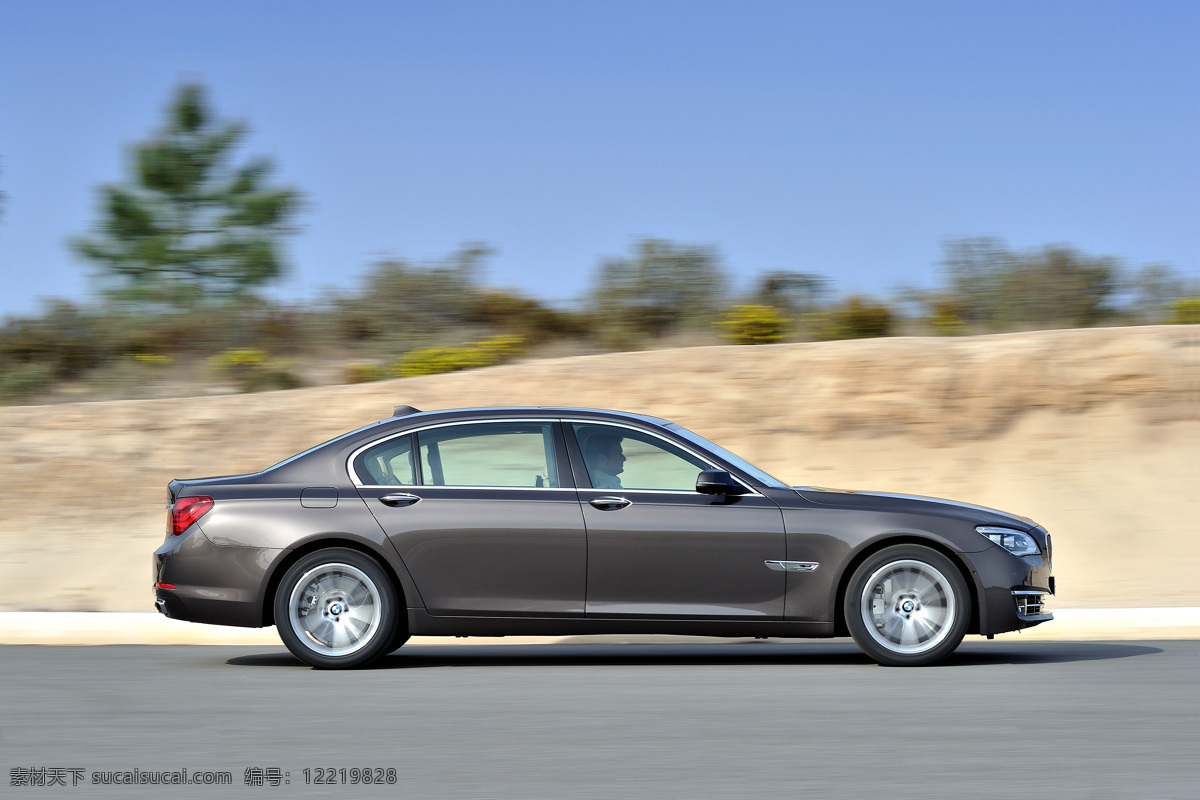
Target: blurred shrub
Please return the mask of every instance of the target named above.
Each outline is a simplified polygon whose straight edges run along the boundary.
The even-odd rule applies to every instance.
[[[169,356],[149,353],[132,353],[127,355],[127,358],[141,364],[157,367],[161,367],[170,366],[174,361]]]
[[[828,293],[830,285],[829,279],[817,274],[788,271],[772,271],[764,274],[759,278],[753,295],[759,304],[775,307],[788,316],[795,316],[810,312],[816,309],[821,299]]]
[[[1189,297],[1176,300],[1170,304],[1170,312],[1169,323],[1174,324],[1200,324],[1200,297]]]
[[[210,364],[236,383],[242,392],[252,392],[298,388],[304,385],[302,380],[290,371],[287,363],[274,361],[264,351],[255,349],[236,349],[225,351],[209,358]]]
[[[788,320],[780,310],[771,305],[749,304],[736,306],[725,313],[713,325],[721,331],[722,336],[740,345],[752,345],[767,344],[780,341],[784,337]]]
[[[408,352],[398,360],[393,367],[393,376],[403,378],[439,374],[488,366],[487,361],[479,350],[469,345],[464,346],[420,349]]]
[[[311,323],[304,312],[293,308],[271,306],[263,304],[253,318],[255,323],[252,341],[273,352],[290,354],[307,349],[307,336]]]
[[[942,265],[950,281],[950,290],[961,300],[964,320],[985,324],[989,328],[1083,326],[1092,325],[1112,317],[1114,310],[1108,304],[1118,286],[1119,269],[1116,259],[1087,255],[1064,245],[1051,245],[1023,252],[1012,251],[999,239],[980,237],[947,242]]]
[[[605,259],[597,269],[588,303],[590,311],[606,337],[614,337],[613,329],[628,330],[645,337],[662,337],[689,325],[707,326],[722,305],[727,281],[715,249],[703,246],[683,245],[660,239],[644,239],[635,243],[631,256]]]
[[[1188,284],[1185,278],[1171,266],[1163,264],[1149,264],[1126,276],[1122,287],[1129,299],[1127,310],[1132,317],[1134,323],[1152,324],[1170,321],[1175,301],[1188,298],[1190,294]]]
[[[72,379],[89,369],[120,355],[121,351],[113,352],[111,345],[111,333],[103,317],[88,313],[68,301],[56,300],[49,303],[41,316],[9,319],[0,330],[0,365],[14,366],[36,364],[48,367],[54,379]]]
[[[813,337],[819,340],[835,340],[882,337],[889,336],[892,330],[894,315],[888,306],[871,298],[852,296],[830,311],[809,313],[803,317],[802,321],[809,329]]]
[[[962,300],[952,295],[940,294],[931,298],[929,302],[930,315],[928,321],[935,334],[945,336],[954,336],[961,335],[966,332],[966,325],[963,318],[964,312],[964,306]]]
[[[210,363],[228,374],[235,375],[250,370],[264,367],[269,361],[269,357],[266,352],[256,349],[238,349],[225,351],[210,358]]]
[[[523,338],[518,336],[498,336],[487,340],[454,347],[428,348],[410,351],[398,359],[392,367],[393,376],[403,378],[439,374],[483,367],[499,364],[523,352]]]
[[[54,384],[54,371],[50,364],[34,363],[23,363],[0,367],[0,404],[7,405],[19,403],[49,390]]]
[[[519,336],[497,336],[474,344],[479,350],[483,352],[491,363],[500,363],[508,360],[524,352],[524,338]]]
[[[586,315],[549,308],[537,300],[502,289],[476,290],[465,312],[465,320],[492,329],[501,330],[521,336],[533,345],[549,341],[587,336],[591,331],[591,318]]]
[[[492,252],[486,245],[475,244],[464,246],[442,261],[432,264],[415,264],[402,259],[389,259],[376,262],[361,279],[360,289],[353,294],[334,295],[323,318],[329,337],[336,341],[360,342],[388,338],[399,341],[419,342],[437,338],[468,323],[483,262]]]
[[[348,384],[359,384],[381,380],[384,376],[384,371],[378,364],[364,363],[353,363],[346,366],[344,374],[344,382]]]

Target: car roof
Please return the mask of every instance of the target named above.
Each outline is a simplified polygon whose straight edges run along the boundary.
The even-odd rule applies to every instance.
[[[419,411],[408,406],[398,406],[396,410],[401,413],[383,422],[402,422],[406,424],[439,420],[463,420],[487,418],[507,418],[527,416],[566,416],[639,421],[657,426],[669,425],[670,421],[658,417],[632,412],[580,407],[558,406],[505,406],[445,409],[429,411]]]

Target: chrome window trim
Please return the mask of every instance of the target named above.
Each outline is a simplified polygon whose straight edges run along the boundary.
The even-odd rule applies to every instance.
[[[391,440],[437,428],[485,424],[508,423],[535,423],[592,424],[623,428],[651,436],[685,452],[714,468],[710,458],[655,432],[637,426],[609,420],[593,420],[574,418],[551,418],[531,417],[511,419],[507,418],[441,422],[409,429],[370,442],[354,450],[347,458],[346,470],[354,486],[360,489],[393,488],[397,487],[414,488],[405,484],[391,484],[385,485],[364,483],[353,468],[354,461],[362,452]],[[484,489],[530,491],[611,491],[590,487],[503,487],[481,486],[437,486],[421,484],[415,488],[430,489]],[[693,490],[631,489],[622,490],[660,494],[699,495]],[[733,478],[748,491],[739,497],[764,497],[762,493],[756,491],[738,476],[730,472]],[[560,476],[563,471],[562,465],[559,465]]]
[[[646,430],[637,426],[604,420],[600,421],[565,418],[558,421],[565,423],[617,427],[636,431],[640,433],[647,434],[689,454],[707,464],[710,469],[718,468],[707,455],[702,455],[691,449],[653,431]],[[661,493],[696,495],[701,494],[693,490],[673,490],[628,488],[622,487],[621,491],[639,491]],[[743,494],[737,496],[764,496],[748,485],[736,475],[731,472],[730,474],[738,484],[742,485],[747,491]],[[582,487],[578,487],[580,491],[593,490]]]
[[[531,487],[476,485],[409,485],[405,484],[397,485],[363,484],[356,487],[363,489],[392,489],[401,488],[407,490],[453,490],[457,491],[468,490],[493,490],[516,491],[552,492],[578,492],[575,487]]]
[[[601,489],[580,487],[575,490],[581,492],[593,492],[603,494],[623,494],[630,493],[699,496],[711,496],[691,490],[642,489],[634,488],[608,489]],[[736,497],[763,497],[764,495],[751,490]]]
[[[363,483],[353,467],[354,461],[361,453],[376,446],[400,437],[413,435],[425,431],[440,428],[483,424],[526,423],[552,424],[561,420],[550,418],[525,418],[515,419],[504,418],[500,419],[489,419],[442,422],[405,430],[370,442],[354,450],[347,459],[346,465],[347,473],[356,488],[393,488],[397,486],[410,486],[405,484],[383,485]],[[421,483],[420,488],[464,488],[475,489],[486,488],[509,489],[533,489],[542,491],[553,488],[565,488],[563,487],[494,487],[472,486],[429,486]]]

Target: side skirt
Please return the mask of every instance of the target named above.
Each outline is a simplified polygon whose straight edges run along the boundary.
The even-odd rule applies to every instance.
[[[618,634],[652,634],[730,637],[765,636],[784,638],[825,638],[834,636],[834,622],[762,620],[726,620],[601,618],[591,617],[558,618],[433,616],[423,609],[408,608],[409,635],[418,636],[560,636]]]

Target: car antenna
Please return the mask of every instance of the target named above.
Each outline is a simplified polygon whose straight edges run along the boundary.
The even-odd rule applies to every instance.
[[[395,405],[392,417],[402,417],[417,413],[421,413],[419,409],[408,405]]]

